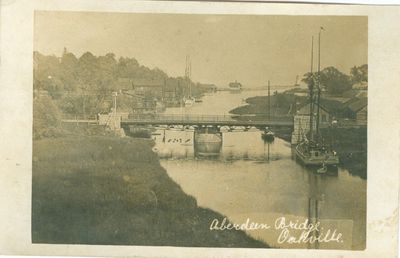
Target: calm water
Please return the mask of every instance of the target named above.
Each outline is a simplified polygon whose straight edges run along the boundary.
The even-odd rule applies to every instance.
[[[153,137],[156,142],[155,150],[161,158],[161,164],[167,171],[170,177],[178,183],[186,193],[195,197],[199,206],[209,208],[224,215],[231,221],[235,223],[245,223],[248,217],[251,222],[264,223],[272,226],[272,228],[247,231],[251,236],[264,241],[274,247],[293,248],[315,248],[315,245],[278,243],[277,240],[281,231],[273,229],[275,220],[280,217],[285,217],[286,221],[301,222],[308,218],[309,209],[314,210],[318,201],[318,217],[323,229],[319,232],[324,233],[328,229],[335,230],[343,234],[343,242],[321,243],[318,248],[363,249],[365,240],[366,180],[350,175],[347,170],[339,168],[337,175],[319,175],[302,167],[294,160],[290,144],[278,138],[271,144],[265,143],[261,138],[261,132],[255,129],[247,132],[223,132],[223,144],[220,156],[212,159],[199,159],[194,157],[193,142],[193,131],[185,131],[181,129],[160,129]],[[245,91],[239,94],[234,94],[227,92],[218,92],[212,95],[205,96],[202,103],[196,103],[191,107],[167,109],[166,114],[194,114],[217,115],[228,114],[229,110],[244,104],[243,100],[249,96],[266,95],[267,91]],[[291,234],[298,236],[301,231],[291,230]]]

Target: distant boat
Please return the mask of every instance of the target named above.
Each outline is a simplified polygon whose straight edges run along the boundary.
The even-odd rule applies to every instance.
[[[190,97],[184,100],[184,105],[187,107],[193,106],[193,104],[194,104],[196,100],[192,97]]]
[[[241,92],[242,88],[242,84],[236,81],[234,82],[229,83],[229,90],[232,92]]]

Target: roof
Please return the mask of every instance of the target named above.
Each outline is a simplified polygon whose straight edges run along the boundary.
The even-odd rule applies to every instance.
[[[368,102],[367,98],[355,98],[353,99],[347,103],[347,107],[354,112],[357,112],[364,108],[366,105],[367,107]]]
[[[359,82],[352,85],[352,88],[355,89],[364,89],[368,88],[368,82],[366,81],[361,81],[363,82]]]
[[[118,83],[124,86],[128,86],[129,88],[134,87],[160,87],[164,85],[164,80],[160,79],[148,79],[128,78],[118,78]]]
[[[309,107],[310,103],[311,102],[306,102],[305,104],[301,105],[298,109],[299,113],[297,114],[307,114],[308,116],[309,112],[309,108],[304,111],[306,112],[299,112],[306,107]],[[327,108],[320,104],[319,105],[320,109],[324,110],[325,112],[330,113],[330,112]]]

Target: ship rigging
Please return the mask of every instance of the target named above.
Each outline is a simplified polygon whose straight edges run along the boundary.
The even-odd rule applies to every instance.
[[[303,135],[303,139],[295,148],[297,158],[306,166],[320,166],[319,173],[326,171],[326,166],[337,166],[339,162],[339,159],[336,152],[329,146],[325,143],[321,135],[319,123],[320,123],[319,115],[320,111],[321,80],[320,71],[320,43],[322,27],[320,28],[318,39],[318,67],[317,74],[313,73],[313,49],[314,37],[312,37],[311,52],[311,63],[310,76],[308,81],[310,109],[309,116],[309,135]]]

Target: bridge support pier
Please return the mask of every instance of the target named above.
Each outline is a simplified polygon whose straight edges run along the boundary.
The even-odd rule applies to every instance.
[[[122,127],[121,126],[121,122],[122,118],[121,114],[115,113],[111,112],[113,113],[105,114],[100,114],[98,118],[98,121],[99,125],[104,125],[106,126],[113,131],[118,135],[123,136],[125,136],[125,133]]]

